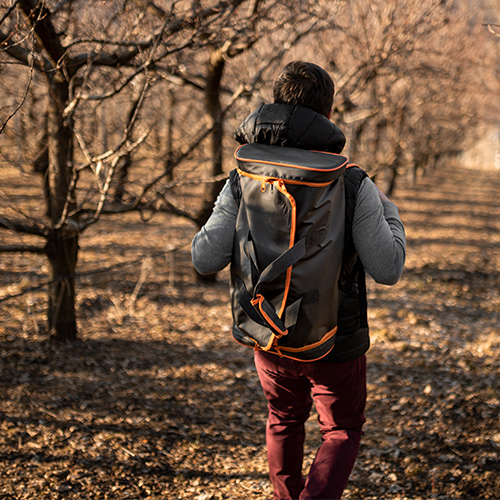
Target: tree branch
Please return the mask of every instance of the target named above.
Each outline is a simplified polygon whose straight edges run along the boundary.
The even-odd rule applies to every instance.
[[[19,0],[19,4],[21,9],[29,21],[35,32],[41,44],[48,55],[54,66],[59,67],[66,53],[66,49],[62,45],[59,37],[51,21],[51,14],[44,2],[37,0]]]
[[[0,25],[6,20],[11,13],[16,7],[19,2],[19,0],[15,0],[15,1],[6,11],[0,20]]]
[[[500,31],[495,31],[494,27],[495,28],[500,28],[500,25],[491,23],[489,23],[484,25],[488,27],[488,31],[494,35],[498,37],[500,37]]]
[[[0,253],[27,253],[46,254],[47,252],[46,247],[41,247],[30,245],[5,245],[0,247]]]
[[[32,66],[39,71],[43,71],[51,67],[50,61],[38,54],[32,52],[34,51],[23,48],[17,43],[13,43],[9,44],[10,35],[6,35],[0,31],[0,46],[9,56],[27,66]]]
[[[214,6],[181,18],[168,23],[168,18],[166,18],[164,23],[154,31],[150,39],[142,42],[138,42],[133,49],[109,54],[104,54],[88,53],[80,54],[72,58],[69,64],[75,73],[83,64],[90,63],[96,66],[102,66],[117,67],[127,65],[143,50],[151,47],[157,43],[158,36],[166,36],[175,34],[182,30],[196,27],[201,21],[220,14],[230,6],[231,2],[220,2]],[[168,13],[151,2],[144,3],[139,0],[133,2],[145,8],[150,7],[159,18],[167,17]],[[171,53],[171,51],[167,51],[165,54]]]
[[[154,43],[152,42],[145,42],[136,44],[132,49],[113,53],[111,54],[98,53],[94,52],[78,54],[72,58],[68,65],[75,74],[84,64],[91,64],[95,66],[99,66],[118,67],[126,65],[132,61],[143,49],[151,47]]]
[[[182,217],[186,218],[199,225],[200,223],[197,216],[175,205],[168,200],[166,198],[162,193],[156,193],[162,200],[162,204],[157,210],[161,212],[163,211]]]
[[[20,233],[30,234],[42,237],[46,237],[46,230],[38,226],[26,224],[25,222],[16,220],[10,220],[0,216],[0,229],[5,229]]]
[[[0,125],[0,134],[3,132],[8,123],[12,118],[19,110],[27,99],[33,76],[34,68],[32,63],[30,66],[29,79],[23,96],[21,100],[16,107],[7,118],[4,123]],[[33,63],[34,58],[30,59]]]

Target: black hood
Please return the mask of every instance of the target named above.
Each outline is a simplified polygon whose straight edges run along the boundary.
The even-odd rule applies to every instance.
[[[273,103],[261,106],[250,114],[238,128],[235,134],[236,141],[241,144],[255,143],[330,152],[340,154],[346,142],[343,132],[325,116],[308,108],[295,105]]]

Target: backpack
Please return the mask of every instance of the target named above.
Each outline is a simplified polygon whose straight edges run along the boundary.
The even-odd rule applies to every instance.
[[[230,173],[231,185],[239,204],[231,268],[231,289],[233,320],[233,338],[242,344],[301,361],[313,361],[325,356],[334,348],[337,329],[340,294],[338,285],[344,249],[345,209],[344,173],[348,163],[347,157],[338,154],[259,144],[246,144],[235,150],[237,168]]]

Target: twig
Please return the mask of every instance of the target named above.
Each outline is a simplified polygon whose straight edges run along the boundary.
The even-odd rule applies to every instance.
[[[128,301],[128,308],[131,312],[133,309],[139,293],[148,275],[152,268],[152,262],[153,262],[151,257],[147,257],[142,263],[140,275],[133,292],[130,297]]]
[[[10,14],[15,8],[19,2],[19,0],[15,0],[15,1],[7,10],[0,20],[0,26]]]
[[[493,28],[494,27],[500,27],[500,25],[491,23],[489,23],[485,25],[488,27],[488,31],[494,35],[498,37],[500,37],[500,33],[496,32]]]
[[[27,98],[33,77],[34,71],[34,63],[33,63],[35,59],[34,54],[34,43],[33,45],[33,49],[31,53],[31,60],[30,65],[29,78],[23,97],[14,110],[7,118],[4,123],[0,127],[0,134],[3,132],[8,123],[19,110],[25,102]]]

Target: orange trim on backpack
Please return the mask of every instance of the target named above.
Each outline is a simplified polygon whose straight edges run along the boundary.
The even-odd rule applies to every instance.
[[[275,334],[273,333],[275,337],[279,338],[288,334],[288,328],[284,331],[279,328],[271,319],[262,308],[262,304],[265,299],[263,295],[259,294],[252,301],[251,299],[251,304],[254,306],[258,304],[261,313],[269,324],[280,334]]]
[[[275,338],[276,337],[274,333],[272,333],[269,341],[267,345],[264,347],[259,346],[260,350],[266,351],[270,351],[273,347],[274,342]]]
[[[284,346],[280,346],[281,351],[294,352],[301,352],[309,350],[318,347],[330,339],[336,334],[337,330],[337,325],[333,329],[328,332],[318,341],[312,344],[307,345],[299,348],[288,347]]]
[[[291,206],[291,224],[289,244],[289,249],[292,248],[295,243],[296,227],[296,214],[297,210],[296,206],[296,202],[293,196],[286,190],[285,182],[296,184],[316,185],[317,186],[330,184],[334,181],[318,184],[302,183],[298,181],[285,181],[285,180],[272,177],[260,176],[246,173],[237,168],[237,170],[240,174],[261,182],[261,190],[265,191],[265,183],[275,186],[288,200]],[[292,270],[292,265],[286,270],[286,276],[283,297],[280,309],[278,313],[278,317],[282,318],[285,308],[291,284]],[[287,329],[285,332],[276,327],[270,318],[266,315],[261,306],[264,297],[259,294],[256,298],[251,301],[252,305],[259,304],[259,309],[268,322],[274,326],[277,331],[281,333],[278,337],[289,334]]]
[[[291,215],[291,224],[290,235],[289,248],[292,248],[295,243],[296,225],[296,202],[294,198],[287,190],[285,186],[284,181],[280,179],[280,180],[270,182],[289,200],[292,210]],[[289,291],[291,283],[292,267],[291,265],[287,270],[286,275],[285,287],[283,296],[282,303],[278,316],[281,318],[285,309]]]
[[[243,144],[238,147],[235,152],[234,156],[238,161],[259,163],[262,164],[268,164],[286,167],[291,167],[303,170],[311,171],[324,172],[333,172],[341,168],[348,162],[348,158],[342,155],[334,153],[323,151],[311,151],[334,156],[341,156],[346,158],[346,162],[337,167],[328,169],[324,169],[309,167],[301,166],[292,164],[273,162],[263,160],[259,160],[247,158],[241,158],[237,156],[238,150],[247,144]]]
[[[298,181],[297,180],[283,179],[277,177],[265,176],[256,174],[252,174],[244,171],[237,167],[236,169],[239,174],[261,182],[262,183],[261,190],[265,192],[265,183],[271,183],[275,181],[281,180],[285,183],[295,185],[301,185],[313,187],[324,187],[329,185],[333,183],[336,179],[330,181],[322,182]]]
[[[271,338],[268,344],[264,347],[260,346],[258,342],[254,339],[250,339],[254,342],[254,346],[250,346],[247,344],[242,342],[235,338],[234,333],[232,335],[234,341],[241,345],[246,347],[250,347],[254,349],[254,351],[269,351],[273,346],[274,338],[274,334],[271,335]]]
[[[272,333],[269,343],[264,347],[260,346],[256,340],[252,339],[254,343],[254,347],[239,341],[233,336],[234,339],[237,343],[246,347],[251,347],[256,351],[271,351],[271,348],[275,350],[277,355],[301,362],[311,362],[320,360],[330,353],[334,346],[331,347],[328,351],[317,358],[311,359],[302,359],[292,356],[293,353],[298,352],[302,352],[312,348],[318,347],[333,337],[337,331],[337,327],[328,332],[320,341],[301,348],[292,348],[278,345],[278,338]],[[289,356],[282,351],[287,351],[291,353]]]
[[[275,350],[279,356],[279,357],[283,358],[284,356],[282,352],[281,351],[280,345],[279,347],[276,342],[273,346]]]

